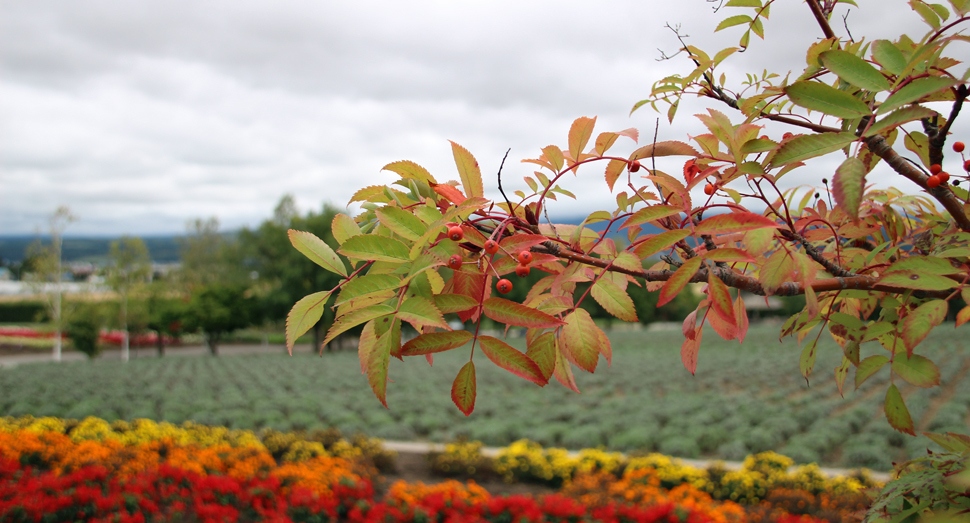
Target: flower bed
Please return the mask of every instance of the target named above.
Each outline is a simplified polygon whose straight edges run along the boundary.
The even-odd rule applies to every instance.
[[[717,499],[689,481],[668,489],[662,467],[621,465],[611,456],[589,451],[558,494],[543,496],[493,496],[473,482],[449,480],[436,484],[396,482],[378,496],[373,485],[381,480],[368,454],[375,454],[376,441],[366,440],[369,451],[342,440],[311,441],[298,434],[265,431],[261,439],[251,432],[190,424],[180,427],[146,420],[110,424],[92,417],[80,422],[50,418],[0,418],[0,521],[111,521],[115,522],[170,521],[295,521],[377,523],[487,521],[497,523],[580,522],[683,522],[742,523],[747,521],[816,523],[842,520],[847,513],[837,499],[790,489],[774,489],[755,507]],[[340,442],[354,450],[348,458],[330,455]]]

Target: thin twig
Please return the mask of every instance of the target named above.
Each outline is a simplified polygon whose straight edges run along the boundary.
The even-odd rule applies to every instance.
[[[504,167],[504,163],[510,151],[510,147],[505,154],[501,163],[497,174],[498,182],[498,189],[507,203],[510,214],[515,214],[511,203],[504,192],[502,187],[501,176],[502,168]]]

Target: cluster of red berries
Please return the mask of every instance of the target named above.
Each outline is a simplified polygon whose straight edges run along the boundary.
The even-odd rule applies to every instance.
[[[926,182],[927,188],[934,188],[948,182],[950,178],[950,174],[943,170],[941,164],[933,164],[930,168],[931,175],[927,178]],[[954,152],[961,153],[965,150],[965,143],[957,141],[953,143],[952,148]],[[967,160],[963,166],[965,171],[970,171],[970,160]]]
[[[515,272],[520,277],[528,276],[530,272],[529,264],[534,260],[531,251],[525,250],[519,253],[517,257],[518,263]],[[464,235],[460,226],[456,225],[449,226],[447,234],[448,238],[456,242],[460,241],[464,239]],[[463,257],[459,254],[454,254],[449,259],[447,263],[448,267],[454,270],[459,270],[463,263]],[[484,250],[487,254],[492,255],[496,254],[499,250],[499,244],[495,241],[489,238],[484,244]],[[502,278],[498,281],[496,286],[498,291],[503,294],[510,292],[512,289],[512,283],[507,279]]]

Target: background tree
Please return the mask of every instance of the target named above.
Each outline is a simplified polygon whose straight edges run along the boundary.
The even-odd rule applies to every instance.
[[[107,272],[107,282],[120,297],[120,318],[122,334],[121,359],[127,362],[129,358],[129,299],[133,290],[144,284],[151,274],[151,262],[148,250],[142,239],[128,236],[123,236],[120,240],[116,240],[111,243],[109,256],[110,262]]]
[[[203,334],[206,345],[213,356],[218,356],[218,346],[225,335],[249,325],[253,311],[253,301],[244,286],[215,283],[204,286],[196,287],[192,292],[191,297],[183,312],[183,326],[188,331],[199,331]]]
[[[156,333],[156,350],[159,357],[165,356],[165,337],[178,337],[182,332],[184,327],[183,323],[186,315],[187,296],[183,297],[168,281],[154,280],[148,285],[142,305],[145,316],[145,326]]]
[[[174,277],[178,283],[190,292],[197,287],[215,284],[229,285],[244,284],[249,280],[249,270],[243,266],[239,242],[234,236],[219,232],[219,221],[215,216],[207,219],[196,219],[187,223],[187,234],[179,239],[180,249],[180,269]]]
[[[266,320],[281,321],[285,318],[294,301],[317,289],[331,287],[337,284],[341,279],[293,249],[286,231],[292,229],[310,232],[334,248],[338,245],[331,232],[331,224],[338,211],[327,204],[318,212],[312,210],[301,216],[297,209],[292,195],[284,195],[276,207],[272,219],[263,222],[256,230],[243,229],[240,234],[240,242],[246,249],[245,256],[266,286],[260,290],[260,308]],[[323,334],[332,324],[334,317],[333,311],[328,308],[311,328],[314,338],[314,348],[322,348]]]
[[[52,356],[55,361],[60,361],[62,352],[62,331],[63,327],[62,302],[63,291],[62,282],[63,278],[62,255],[62,235],[68,225],[77,219],[66,206],[61,206],[49,217],[49,231],[51,238],[50,245],[45,246],[39,240],[28,247],[27,258],[30,262],[31,274],[30,280],[39,292],[46,296],[52,323],[55,331],[53,352]]]
[[[88,356],[89,360],[96,358],[102,351],[102,345],[100,341],[101,330],[105,323],[104,315],[101,304],[94,302],[79,302],[74,304],[66,316],[65,333],[70,340],[74,349]]]

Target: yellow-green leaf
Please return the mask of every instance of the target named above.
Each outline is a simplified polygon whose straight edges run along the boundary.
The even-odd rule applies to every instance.
[[[877,92],[891,89],[891,83],[874,67],[864,60],[851,53],[841,50],[831,50],[823,52],[819,56],[820,60],[824,66],[848,83],[872,92]]]
[[[387,408],[386,395],[386,390],[388,370],[390,355],[394,347],[394,340],[399,338],[399,329],[396,337],[394,329],[389,329],[375,341],[374,345],[367,355],[368,359],[366,367],[366,372],[368,381],[373,391],[384,407]]]
[[[933,291],[940,291],[950,289],[957,286],[957,282],[943,276],[915,271],[907,270],[905,271],[893,271],[882,276],[879,283],[886,285],[911,289]]]
[[[857,220],[864,190],[866,169],[862,161],[855,157],[849,157],[838,167],[832,181],[833,193],[838,207],[854,220]]]
[[[454,313],[466,311],[478,305],[478,301],[468,295],[447,293],[445,294],[438,294],[434,296],[435,306],[443,313]]]
[[[546,382],[552,377],[556,364],[556,340],[554,332],[545,332],[533,340],[528,346],[526,356],[537,364],[543,378]]]
[[[411,179],[428,183],[437,183],[431,174],[423,167],[412,161],[400,161],[387,164],[381,169],[395,172],[405,179]]]
[[[826,154],[843,148],[858,139],[854,134],[845,132],[839,133],[825,133],[809,135],[797,136],[784,143],[778,150],[771,159],[771,165],[775,167],[801,161]]]
[[[902,108],[889,114],[872,124],[865,134],[866,137],[883,134],[905,123],[935,116],[936,112],[920,106],[915,105]]]
[[[874,60],[885,68],[886,70],[895,75],[901,74],[905,69],[907,64],[907,60],[900,50],[889,40],[877,40],[873,42],[872,50]]]
[[[731,27],[751,22],[752,18],[747,15],[736,15],[727,18],[720,22],[716,28],[715,32]]]
[[[882,368],[889,360],[886,356],[880,355],[872,355],[860,361],[856,369],[855,382],[856,390],[870,377]]]
[[[690,230],[673,230],[658,234],[643,242],[636,245],[633,251],[638,258],[644,259],[662,250],[665,250],[686,237],[690,234]]]
[[[341,245],[339,252],[349,258],[355,259],[379,261],[394,263],[404,263],[410,261],[408,248],[401,242],[393,238],[371,235],[358,235],[348,239]]]
[[[774,294],[783,283],[790,280],[793,276],[794,270],[794,262],[788,252],[783,249],[779,249],[770,256],[762,267],[759,273],[759,279],[766,294],[770,295]]]
[[[741,232],[757,229],[768,228],[778,228],[778,224],[773,220],[762,215],[749,212],[738,212],[736,213],[728,213],[712,216],[703,220],[696,225],[694,229],[695,234],[702,235],[712,235]]]
[[[902,106],[919,100],[925,97],[943,90],[948,89],[960,83],[960,79],[938,76],[917,78],[898,90],[887,98],[878,108],[876,114],[884,114],[895,110]]]
[[[809,378],[813,370],[817,356],[817,344],[818,338],[813,338],[803,349],[800,358],[799,366],[801,373],[806,380]]]
[[[596,332],[598,329],[586,309],[578,308],[565,318],[565,322],[560,339],[562,352],[566,359],[588,372],[594,372],[597,365],[600,352],[599,345],[600,339]]]
[[[633,300],[624,290],[611,281],[605,278],[601,278],[591,287],[591,294],[595,301],[609,313],[621,320],[631,322],[636,322],[638,321]]]
[[[444,320],[441,312],[437,309],[432,301],[423,297],[417,296],[405,300],[401,305],[397,313],[397,317],[403,321],[406,321],[416,327],[421,326],[430,326],[448,329],[448,325]]]
[[[671,205],[655,205],[643,208],[634,213],[620,228],[621,230],[625,228],[639,225],[680,213],[682,209]]]
[[[556,362],[553,375],[562,385],[577,393],[580,392],[578,388],[570,365],[562,351],[562,343],[560,343],[559,347],[556,351]]]
[[[930,388],[939,385],[940,381],[940,372],[936,365],[930,360],[923,356],[915,354],[909,355],[900,352],[895,355],[893,359],[892,368],[893,372],[912,385],[923,388]]]
[[[696,157],[700,155],[694,148],[684,142],[676,141],[662,141],[654,144],[650,144],[639,148],[632,153],[630,157],[630,161],[646,158],[666,156],[691,156]]]
[[[453,153],[465,194],[468,198],[484,196],[483,185],[479,164],[472,154],[463,147],[455,142],[451,141]]]
[[[312,233],[290,229],[288,232],[289,239],[294,247],[312,261],[331,272],[347,277],[346,267],[343,262],[332,249],[322,240]]]
[[[362,234],[361,231],[355,220],[347,215],[342,213],[335,214],[335,216],[331,224],[331,231],[338,244],[342,245],[348,238]]]
[[[291,309],[287,316],[285,332],[286,332],[286,345],[291,355],[296,340],[316,324],[320,319],[324,310],[326,303],[332,291],[322,291],[307,296],[298,301]]]
[[[453,383],[451,394],[452,400],[462,413],[468,416],[473,412],[476,396],[476,376],[474,362],[469,361],[460,370]]]
[[[356,277],[348,281],[342,286],[334,306],[340,306],[357,298],[398,288],[404,283],[399,276],[387,274],[364,274]]]
[[[398,207],[386,206],[376,210],[376,214],[381,224],[400,236],[408,240],[414,241],[419,238],[426,232],[427,228],[425,224],[413,214]]]
[[[895,384],[891,384],[887,392],[885,403],[885,412],[890,425],[898,431],[912,435],[915,435],[913,422],[909,412],[898,389]]]
[[[940,325],[945,319],[948,309],[946,300],[930,300],[907,314],[903,322],[902,330],[900,334],[909,354],[912,354],[913,349],[923,341],[933,328]],[[897,366],[894,359],[894,371]]]
[[[325,345],[331,341],[340,334],[356,326],[376,318],[395,313],[394,307],[386,304],[377,304],[348,312],[339,317],[329,329],[327,335],[322,344]]]
[[[798,81],[785,88],[785,92],[793,103],[811,110],[819,111],[825,114],[847,119],[856,118],[871,114],[867,105],[861,100],[846,92],[834,88],[828,85],[813,81]]]
[[[580,160],[580,156],[591,138],[596,118],[580,117],[575,120],[571,126],[568,138],[570,155],[574,162]]]

